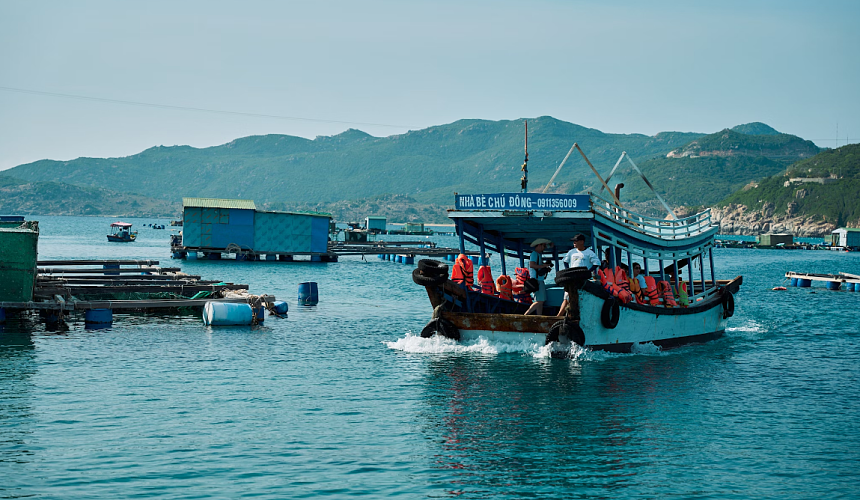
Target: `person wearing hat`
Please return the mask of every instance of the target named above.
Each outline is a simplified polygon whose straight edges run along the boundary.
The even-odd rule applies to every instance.
[[[545,251],[547,247],[553,245],[550,240],[543,238],[538,238],[529,245],[533,248],[529,260],[529,268],[535,273],[538,284],[538,290],[534,292],[534,301],[525,313],[527,315],[533,312],[538,315],[542,315],[543,305],[546,299],[545,277],[549,270],[553,267],[552,263],[543,263],[541,254]]]
[[[585,246],[586,237],[582,234],[578,234],[571,239],[574,243],[574,247],[566,254],[562,261],[565,269],[579,267],[586,267],[592,272],[601,265],[601,261],[593,251]],[[565,292],[562,304],[560,308],[558,316],[560,317],[564,315],[569,302],[569,294]]]
[[[574,243],[574,247],[566,254],[562,261],[565,268],[585,267],[592,271],[601,265],[601,261],[593,251],[585,245],[586,237],[582,234],[578,234],[571,239]]]

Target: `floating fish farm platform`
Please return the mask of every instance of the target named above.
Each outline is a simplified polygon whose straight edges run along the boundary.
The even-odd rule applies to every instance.
[[[790,286],[802,287],[803,288],[811,287],[815,281],[824,282],[827,289],[832,290],[838,290],[843,289],[847,291],[860,292],[860,275],[847,273],[831,274],[815,274],[809,273],[787,272],[784,276],[790,280]]]
[[[158,267],[159,262],[152,260],[72,260],[68,261],[38,261],[31,301],[0,301],[0,311],[12,313],[28,311],[38,311],[46,317],[46,322],[62,321],[64,315],[73,311],[93,312],[100,311],[100,322],[109,323],[112,311],[172,312],[184,308],[203,308],[207,302],[245,303],[257,308],[270,308],[276,297],[268,295],[255,296],[247,293],[248,285],[207,280],[180,272],[177,267]]]

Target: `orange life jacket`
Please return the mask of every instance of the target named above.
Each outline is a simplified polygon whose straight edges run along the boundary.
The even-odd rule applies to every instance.
[[[642,290],[639,280],[635,277],[631,277],[629,280],[629,284],[630,290],[637,303],[642,304],[646,304],[646,298],[644,290]]]
[[[451,280],[459,284],[465,284],[470,289],[474,286],[473,271],[473,262],[464,254],[459,254],[454,265],[451,276]]]
[[[530,273],[528,269],[518,267],[515,269],[516,277],[516,281],[513,285],[513,295],[516,300],[521,303],[528,304],[532,303],[531,295],[523,290],[524,283],[530,278]]]
[[[617,297],[625,304],[629,303],[633,299],[633,295],[630,289],[629,280],[627,275],[623,268],[616,266],[615,271],[615,279],[614,281],[618,290]]]
[[[675,307],[678,305],[674,298],[674,295],[668,281],[663,280],[657,283],[658,294],[663,297],[664,305],[667,307]]]
[[[627,280],[626,274],[620,267],[616,267],[615,273],[609,268],[598,271],[602,284],[606,290],[614,296],[619,298],[624,304],[629,303],[632,299],[632,294],[629,289],[629,283]]]
[[[499,297],[506,300],[513,300],[513,291],[511,279],[508,275],[500,275],[496,282],[498,286]]]
[[[656,306],[660,304],[659,296],[656,281],[653,276],[645,276],[645,281],[647,287],[644,294],[647,298],[652,306]]]
[[[488,266],[480,266],[478,272],[478,280],[480,284],[482,293],[490,295],[495,295],[496,288],[495,287],[495,283],[492,276],[491,268]]]

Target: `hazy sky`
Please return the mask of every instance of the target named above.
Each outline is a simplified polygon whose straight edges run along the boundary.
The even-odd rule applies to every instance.
[[[510,119],[547,115],[607,132],[652,134],[668,130],[709,132],[756,120],[833,148],[839,130],[839,145],[860,140],[860,1],[591,1],[310,1],[298,2],[136,1],[0,1],[0,170],[39,159],[126,156],[155,145],[212,146],[248,135],[277,133],[309,137],[338,134],[351,126],[381,137],[465,118]],[[215,113],[177,108],[238,112]]]

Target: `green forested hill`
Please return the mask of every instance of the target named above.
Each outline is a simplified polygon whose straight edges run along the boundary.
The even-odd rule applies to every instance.
[[[44,160],[7,170],[8,175],[34,181],[59,181],[83,186],[104,187],[177,201],[184,196],[205,196],[254,199],[259,203],[318,203],[365,198],[390,193],[412,196],[417,202],[450,204],[453,192],[518,190],[523,153],[523,121],[460,120],[456,122],[379,139],[353,129],[332,137],[319,137],[314,140],[278,135],[246,137],[221,146],[199,149],[186,146],[152,148],[130,157],[104,159],[84,158],[68,161]],[[665,132],[652,136],[637,134],[609,134],[547,117],[529,119],[529,151],[530,189],[542,188],[574,142],[578,142],[601,172],[608,171],[622,152],[626,151],[638,161],[662,155],[702,135],[694,133]],[[555,191],[574,192],[595,184],[594,177],[582,159],[573,154],[556,181]]]
[[[656,158],[643,162],[639,167],[671,205],[706,206],[714,204],[752,181],[784,172],[786,167],[797,160],[813,156],[821,150],[811,142],[792,135],[779,133],[763,123],[753,123],[734,127],[742,132],[728,129],[694,139],[680,148],[674,150],[667,156]],[[653,198],[653,194],[637,176],[627,173],[624,193],[628,200],[643,201]],[[763,132],[763,134],[751,134],[751,132]]]
[[[786,173],[766,178],[754,186],[735,192],[720,202],[721,207],[731,203],[745,205],[753,210],[760,209],[764,203],[772,203],[776,213],[786,212],[792,215],[810,215],[820,217],[839,226],[860,224],[860,144],[852,144],[833,150],[825,151],[813,157],[791,165]],[[790,178],[826,178],[832,175],[836,178],[825,185],[809,182],[791,182]]]
[[[0,213],[5,214],[34,215],[105,215],[128,216],[159,216],[170,217],[175,216],[181,211],[178,203],[135,195],[114,192],[109,190],[76,186],[58,182],[31,182],[6,176],[0,174]]]
[[[753,135],[778,135],[781,133],[766,124],[759,122],[754,122],[746,124],[738,125],[731,128],[731,130],[742,134]]]
[[[673,151],[671,155],[680,157],[687,156],[733,156],[737,155],[752,156],[763,156],[773,158],[806,158],[816,155],[820,150],[814,143],[789,134],[751,135],[726,129],[717,133],[708,135],[695,139],[680,149]]]

